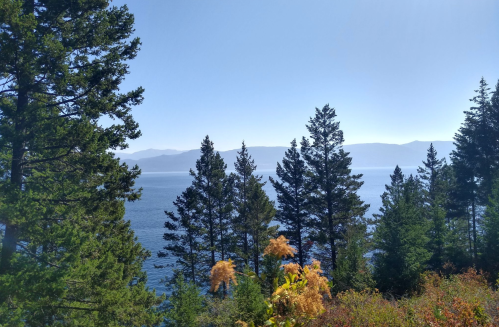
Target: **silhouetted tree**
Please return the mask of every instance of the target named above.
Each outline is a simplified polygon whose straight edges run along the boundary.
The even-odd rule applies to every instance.
[[[277,163],[276,173],[280,180],[275,180],[270,176],[270,180],[277,193],[278,205],[276,220],[281,223],[281,233],[289,239],[289,243],[297,249],[297,256],[298,262],[303,268],[307,255],[304,244],[308,237],[308,229],[310,226],[307,195],[309,194],[306,187],[306,167],[305,163],[301,158],[297,146],[296,140],[291,141],[291,148],[287,150],[283,159],[282,164]]]
[[[235,191],[234,204],[236,212],[234,217],[233,226],[235,235],[234,242],[234,250],[244,263],[248,266],[251,255],[249,245],[248,207],[248,198],[250,190],[249,183],[252,176],[257,167],[248,152],[246,145],[243,140],[241,151],[237,151],[238,155],[236,159],[235,166],[236,173],[235,176]],[[262,177],[255,176],[256,180],[259,182]]]
[[[220,220],[223,216],[226,209],[220,207],[224,193],[224,184],[227,177],[225,172],[226,166],[221,157],[214,149],[213,142],[206,136],[201,145],[201,156],[196,162],[196,170],[190,170],[190,174],[194,179],[192,185],[197,194],[199,202],[200,218],[201,223],[206,232],[202,237],[205,243],[209,245],[210,259],[210,267],[214,266],[218,258],[222,257],[220,253],[226,249],[220,247],[224,240],[220,240],[220,236],[224,234],[219,228],[224,226],[220,226]]]
[[[266,184],[260,182],[258,178],[252,175],[249,180],[248,186],[247,209],[246,214],[249,239],[249,253],[255,273],[258,275],[263,252],[265,248],[269,243],[270,238],[274,238],[277,232],[278,226],[270,226],[276,212],[273,201],[270,201],[262,187]]]
[[[451,157],[456,176],[456,193],[455,200],[464,207],[463,211],[468,211],[468,219],[470,227],[469,240],[470,246],[473,256],[473,260],[477,260],[478,250],[478,237],[477,233],[480,216],[479,213],[480,206],[486,205],[490,194],[494,165],[493,160],[494,156],[493,137],[491,126],[492,121],[487,84],[483,78],[480,80],[480,88],[476,90],[477,96],[471,99],[477,106],[471,107],[469,111],[465,111],[465,120],[459,130],[455,135],[455,141],[456,149],[452,152]]]
[[[336,114],[334,109],[326,105],[321,109],[316,108],[315,116],[311,118],[306,126],[310,134],[311,140],[304,138],[301,143],[301,153],[308,166],[310,181],[309,179],[311,211],[315,219],[314,227],[311,234],[317,242],[318,249],[317,258],[320,259],[326,271],[336,268],[338,248],[338,241],[342,239],[349,225],[363,217],[369,206],[364,204],[356,193],[363,183],[360,181],[362,174],[352,175],[350,167],[352,160],[342,147],[344,141],[342,132],[339,127],[339,122],[335,121]]]
[[[175,257],[176,268],[187,280],[192,282],[197,285],[201,285],[206,284],[210,267],[209,260],[206,256],[206,246],[202,243],[202,238],[205,233],[202,227],[200,219],[199,204],[196,190],[191,186],[184,191],[173,203],[176,207],[177,215],[173,212],[165,212],[169,219],[163,225],[169,231],[163,234],[163,239],[168,243],[163,247],[163,251],[158,251],[158,257],[163,258]],[[155,267],[162,269],[165,265]]]
[[[424,167],[418,167],[418,172],[422,185],[422,189],[424,197],[425,214],[429,224],[428,234],[429,238],[429,250],[432,254],[430,261],[430,266],[434,269],[440,269],[447,260],[445,251],[447,243],[448,227],[446,223],[446,212],[445,208],[446,198],[445,182],[442,178],[442,170],[445,164],[445,158],[438,159],[436,150],[431,143],[427,153],[427,160],[423,162]]]

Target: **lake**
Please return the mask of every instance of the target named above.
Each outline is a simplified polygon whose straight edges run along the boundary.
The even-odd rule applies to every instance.
[[[148,285],[160,294],[166,291],[166,287],[160,283],[161,278],[171,275],[171,268],[155,269],[154,265],[163,265],[168,262],[163,258],[157,258],[156,253],[163,247],[164,243],[162,236],[165,231],[163,225],[166,218],[164,211],[175,211],[173,202],[191,183],[192,179],[187,172],[170,172],[166,173],[143,173],[136,182],[136,186],[143,188],[141,200],[131,203],[126,203],[126,209],[125,220],[130,220],[136,236],[145,248],[151,251],[152,255],[143,265],[148,274]],[[367,215],[371,217],[373,213],[377,213],[381,203],[380,195],[385,191],[385,184],[390,183],[390,175],[394,168],[353,168],[351,173],[356,174],[362,173],[364,184],[358,192],[359,195],[364,202],[371,205]],[[264,188],[271,200],[276,200],[276,193],[271,184],[267,182]],[[263,175],[263,180],[268,181],[269,175],[277,179],[275,171],[262,171],[255,171],[259,175]],[[418,167],[402,167],[404,175],[416,174]]]

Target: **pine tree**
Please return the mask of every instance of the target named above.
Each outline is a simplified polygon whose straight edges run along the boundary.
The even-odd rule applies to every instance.
[[[224,191],[223,186],[224,182],[227,177],[225,171],[226,165],[220,155],[215,154],[213,143],[207,135],[201,145],[201,157],[196,162],[196,171],[191,170],[190,175],[194,177],[193,183],[193,187],[196,192],[199,201],[200,217],[200,221],[206,232],[203,236],[204,243],[209,245],[210,259],[210,268],[214,266],[221,252],[219,235],[224,234],[219,230],[220,224],[220,203]]]
[[[203,297],[200,293],[200,289],[192,282],[186,282],[182,274],[180,272],[175,279],[172,285],[172,292],[167,301],[165,307],[166,315],[164,323],[164,326],[169,327],[195,327],[199,326],[197,318],[203,310]]]
[[[374,237],[374,243],[376,251],[373,258],[375,279],[380,290],[390,292],[396,295],[402,295],[415,289],[418,283],[419,277],[426,267],[430,254],[427,248],[428,239],[426,235],[427,231],[427,222],[424,216],[423,207],[423,197],[419,180],[411,176],[406,180],[403,175],[401,169],[397,166],[391,178],[391,185],[386,185],[386,190],[381,197],[383,205],[380,209],[380,214],[374,215],[377,219]]]
[[[277,163],[276,173],[280,180],[275,180],[270,176],[270,180],[276,191],[279,204],[279,210],[277,211],[276,220],[282,224],[281,232],[291,241],[288,242],[297,249],[297,255],[298,263],[303,267],[308,256],[305,250],[306,248],[304,244],[308,237],[308,228],[310,225],[309,219],[306,183],[305,176],[307,171],[305,163],[301,158],[298,150],[296,140],[291,141],[291,148],[287,150],[283,159],[282,164]]]
[[[426,217],[429,223],[429,249],[432,254],[432,258],[430,260],[430,264],[433,269],[437,270],[442,267],[447,260],[446,251],[448,228],[446,224],[446,215],[445,206],[446,196],[444,188],[445,184],[441,177],[442,171],[445,164],[445,158],[438,159],[436,150],[431,143],[427,153],[427,160],[423,162],[424,167],[418,167],[418,171],[419,177],[422,182],[425,206]]]
[[[232,223],[234,207],[234,200],[235,176],[232,172],[230,175],[225,175],[223,179],[217,184],[217,188],[215,202],[217,221],[217,229],[219,233],[217,247],[220,255],[218,259],[224,261],[228,259],[232,253],[231,250],[231,237],[233,234],[232,227]],[[215,162],[223,162],[223,160],[218,152],[215,154]],[[227,169],[227,164],[222,164],[223,170]]]
[[[483,227],[484,237],[483,235],[484,246],[482,256],[483,265],[487,272],[489,272],[494,282],[498,276],[499,272],[499,182],[497,179],[493,188],[493,193],[491,197],[485,213]]]
[[[61,324],[84,325],[157,325],[161,319],[153,307],[161,301],[145,287],[146,275],[141,270],[142,263],[150,254],[136,242],[130,223],[123,220],[125,200],[135,201],[141,194],[134,187],[134,181],[141,171],[120,164],[108,150],[127,148],[126,140],[140,137],[140,131],[129,110],[142,102],[143,88],[120,94],[120,84],[129,71],[127,61],[134,58],[139,50],[140,40],[132,37],[134,19],[125,6],[120,8],[110,7],[107,0],[69,1],[24,0],[20,1],[0,1],[0,142],[0,166],[2,170],[0,181],[0,224],[5,227],[0,256],[0,324],[35,326]],[[104,128],[98,121],[103,116],[108,116],[118,121],[113,125]]]
[[[249,239],[248,212],[248,200],[250,189],[249,185],[251,177],[257,166],[254,163],[254,161],[249,154],[246,146],[243,140],[241,151],[237,151],[238,155],[236,159],[235,166],[236,173],[235,176],[235,190],[234,205],[236,212],[233,225],[235,237],[234,246],[234,251],[241,259],[245,265],[249,265],[249,261],[251,256],[250,252]],[[262,177],[254,176],[259,183]]]
[[[238,284],[234,287],[233,296],[237,306],[237,316],[236,321],[242,321],[248,323],[252,323],[256,326],[263,326],[265,322],[267,308],[260,284],[259,284],[252,278],[248,276],[249,270],[245,270],[245,274],[238,276]]]
[[[316,108],[316,113],[307,126],[312,142],[304,137],[301,143],[301,153],[308,166],[310,177],[309,187],[312,195],[310,199],[312,212],[315,218],[315,225],[312,232],[317,244],[322,250],[317,255],[326,271],[335,270],[338,250],[338,243],[342,238],[349,225],[360,219],[365,213],[369,206],[364,204],[356,193],[363,184],[360,180],[363,174],[352,175],[349,167],[352,160],[342,148],[343,134],[339,127],[339,122],[335,121],[336,114],[334,109],[326,105],[321,109]]]
[[[455,135],[455,142],[456,148],[451,155],[453,166],[456,173],[457,186],[455,199],[464,207],[463,210],[468,212],[470,228],[469,238],[474,261],[478,255],[478,234],[477,234],[480,217],[479,212],[481,207],[487,204],[488,197],[491,193],[491,183],[496,164],[493,161],[494,157],[493,134],[491,126],[493,120],[491,116],[491,107],[488,95],[488,89],[487,84],[482,77],[479,89],[475,91],[478,95],[469,100],[476,104],[476,107],[471,107],[469,111],[465,111],[465,120],[459,130]]]
[[[346,236],[346,246],[339,251],[337,268],[333,273],[333,289],[336,293],[345,291],[352,289],[359,292],[368,289],[374,288],[374,282],[372,275],[371,268],[366,257],[368,250],[366,239],[366,225],[361,225],[348,229]]]
[[[163,239],[169,243],[163,247],[163,251],[158,251],[158,257],[163,258],[176,257],[176,269],[191,282],[197,285],[204,285],[208,282],[207,278],[210,267],[205,255],[206,247],[201,241],[204,232],[200,220],[199,203],[196,190],[191,186],[184,191],[174,202],[178,216],[173,212],[164,211],[168,218],[164,225],[168,232],[164,233]],[[157,266],[157,268],[163,268],[167,266]]]
[[[262,255],[269,242],[270,238],[275,237],[279,226],[270,226],[271,221],[272,222],[276,212],[273,201],[270,201],[262,187],[266,184],[260,182],[258,178],[252,175],[249,180],[248,187],[249,191],[247,199],[247,223],[249,238],[249,251],[253,267],[256,274],[259,275]]]

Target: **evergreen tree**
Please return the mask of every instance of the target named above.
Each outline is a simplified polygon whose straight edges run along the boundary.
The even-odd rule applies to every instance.
[[[241,151],[237,151],[238,155],[236,159],[235,166],[236,173],[235,176],[235,190],[234,205],[236,212],[233,224],[235,237],[234,248],[235,253],[240,257],[244,264],[249,265],[249,261],[251,256],[250,252],[249,241],[248,210],[248,199],[250,190],[251,190],[249,185],[251,177],[256,169],[254,161],[249,154],[244,142],[243,140]],[[258,183],[262,177],[254,176]]]
[[[237,305],[237,316],[236,321],[242,321],[249,324],[252,323],[256,326],[263,326],[265,322],[267,306],[265,304],[265,300],[260,285],[252,278],[247,276],[250,271],[246,270],[244,275],[237,277],[238,283],[234,288],[233,297]]]
[[[158,251],[158,257],[163,258],[172,256],[176,258],[176,269],[182,274],[182,278],[186,277],[188,281],[198,285],[202,285],[206,284],[210,266],[206,259],[205,250],[206,246],[201,242],[204,231],[201,225],[197,194],[196,190],[191,186],[184,191],[173,203],[177,209],[178,217],[175,213],[164,211],[168,218],[164,225],[168,232],[164,233],[163,239],[169,243],[163,247],[163,251]],[[163,268],[166,266],[155,266],[158,268]]]
[[[221,214],[224,212],[219,212],[220,209],[224,210],[220,205],[224,190],[224,182],[227,177],[225,171],[226,165],[220,155],[214,151],[213,142],[206,136],[201,145],[201,157],[196,162],[196,171],[191,170],[190,175],[194,177],[193,183],[193,187],[196,192],[199,201],[200,219],[202,225],[206,232],[203,236],[204,243],[209,245],[210,259],[210,267],[214,266],[218,258],[221,257],[220,252],[223,251],[220,247],[220,241],[219,236],[224,234],[219,230]]]
[[[277,211],[276,220],[281,223],[283,228],[281,231],[290,241],[288,242],[297,249],[297,255],[298,263],[303,267],[308,256],[306,252],[304,244],[308,237],[307,233],[310,223],[308,217],[308,204],[307,197],[308,193],[305,182],[306,168],[305,162],[301,158],[297,146],[296,140],[291,141],[291,148],[287,150],[283,159],[282,164],[277,163],[276,173],[280,180],[275,180],[270,176],[270,180],[276,191],[279,204],[279,210]]]
[[[197,318],[203,310],[203,298],[200,293],[200,289],[192,282],[186,282],[181,272],[176,277],[172,285],[172,293],[169,297],[165,306],[166,315],[164,323],[166,327],[194,327],[199,326]]]
[[[455,135],[455,142],[456,148],[452,153],[452,162],[456,173],[457,187],[456,198],[468,213],[470,228],[470,232],[469,237],[473,255],[473,259],[476,260],[478,255],[478,228],[480,217],[479,212],[482,207],[487,204],[488,197],[491,193],[491,183],[496,165],[493,161],[495,151],[494,146],[492,125],[491,108],[490,102],[488,96],[488,89],[487,84],[482,77],[479,89],[474,91],[478,94],[470,100],[476,104],[476,107],[471,107],[469,111],[465,111],[465,121]]]
[[[279,226],[270,226],[276,212],[273,201],[270,201],[262,187],[266,184],[260,182],[258,178],[252,175],[249,180],[249,191],[247,201],[247,223],[249,238],[249,251],[253,267],[256,274],[259,275],[262,254],[269,243],[270,238],[275,237]]]
[[[445,158],[438,159],[437,152],[431,143],[427,151],[427,160],[423,162],[424,167],[418,167],[418,173],[424,187],[425,199],[426,202],[431,205],[435,200],[439,194],[439,191],[441,191],[441,185],[439,185],[439,176],[443,167],[445,164]]]
[[[445,206],[446,196],[444,188],[445,184],[441,177],[442,171],[445,164],[445,158],[437,159],[437,152],[431,143],[427,153],[427,160],[423,161],[424,167],[418,167],[419,178],[422,182],[426,216],[429,223],[429,249],[432,254],[430,261],[430,266],[434,269],[438,269],[442,267],[447,260],[446,252],[446,240],[448,232],[448,227],[446,224],[446,215]]]
[[[368,251],[366,239],[366,225],[361,225],[348,229],[346,236],[346,246],[339,251],[337,267],[335,271],[333,271],[333,289],[336,293],[352,289],[359,292],[368,289],[374,288],[374,282],[369,264],[366,255]]]
[[[217,247],[220,253],[219,260],[227,260],[232,253],[230,250],[231,248],[231,238],[233,231],[231,230],[234,207],[234,192],[235,176],[232,172],[230,175],[225,175],[221,182],[217,184],[217,188],[215,201],[217,220],[217,229],[219,233]],[[215,154],[215,162],[223,162],[223,160],[218,152]],[[227,166],[224,163],[223,168],[225,172]]]
[[[129,110],[142,102],[142,87],[127,93],[119,93],[121,82],[128,73],[127,61],[136,57],[141,42],[132,36],[134,18],[125,7],[109,7],[108,0],[64,1],[23,0],[19,1],[0,1],[0,151],[0,166],[2,170],[0,181],[0,224],[5,226],[0,255],[0,324],[35,326],[62,324],[115,326],[122,325],[156,325],[162,320],[153,308],[161,301],[145,287],[146,275],[141,270],[142,263],[150,254],[136,242],[129,223],[123,220],[125,200],[135,200],[141,195],[134,187],[134,181],[140,171],[120,164],[108,150],[127,148],[126,140],[140,137],[140,131]],[[109,116],[118,122],[108,127],[100,126],[101,116]]]
[[[380,290],[390,292],[396,295],[402,295],[415,289],[418,283],[420,274],[423,272],[430,257],[430,253],[427,249],[428,238],[426,237],[427,229],[427,222],[424,216],[423,207],[423,197],[419,180],[410,176],[406,181],[403,175],[401,169],[397,166],[391,178],[391,185],[386,185],[386,190],[381,197],[383,205],[380,209],[380,214],[374,215],[377,219],[374,240],[376,252],[373,259],[375,271],[374,276]]]
[[[487,272],[489,272],[494,281],[498,277],[499,271],[499,181],[496,180],[493,190],[493,193],[491,197],[485,213],[483,229],[484,235],[483,237],[484,245],[482,256],[483,265]]]
[[[335,121],[336,114],[334,109],[326,105],[321,109],[316,108],[316,113],[307,126],[312,142],[304,137],[301,143],[301,153],[309,169],[310,181],[309,185],[311,193],[310,201],[311,205],[311,211],[315,219],[315,225],[311,233],[317,242],[320,252],[315,255],[320,259],[325,271],[332,270],[336,267],[338,248],[338,243],[342,238],[349,225],[360,219],[365,213],[369,206],[364,204],[356,193],[363,183],[360,181],[362,174],[352,175],[350,167],[352,160],[342,148],[343,134],[339,127],[339,122]]]

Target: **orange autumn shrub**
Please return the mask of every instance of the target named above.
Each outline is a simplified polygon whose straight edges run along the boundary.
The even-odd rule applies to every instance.
[[[228,261],[219,261],[212,267],[211,272],[210,281],[211,279],[211,286],[210,291],[215,292],[218,290],[221,283],[224,282],[228,290],[230,281],[231,279],[236,286],[237,282],[235,275],[235,269],[234,271],[235,266],[230,258]]]
[[[271,317],[268,321],[269,326],[280,326],[284,324],[291,326],[296,326],[301,325],[315,318],[325,311],[324,302],[324,298],[326,295],[331,299],[330,286],[326,277],[322,276],[323,271],[321,270],[319,261],[314,260],[311,265],[306,265],[302,270],[299,265],[293,264],[288,264],[283,266],[288,273],[285,277],[286,282],[282,285],[278,287],[272,295],[268,304]]]
[[[291,273],[292,274],[296,274],[297,276],[300,272],[302,268],[298,263],[290,263],[280,266],[284,268],[284,272],[286,275]]]
[[[269,245],[265,248],[264,252],[264,256],[267,255],[273,255],[279,258],[288,256],[293,257],[297,250],[288,244],[289,240],[290,239],[287,239],[282,235],[275,239],[271,239]]]

